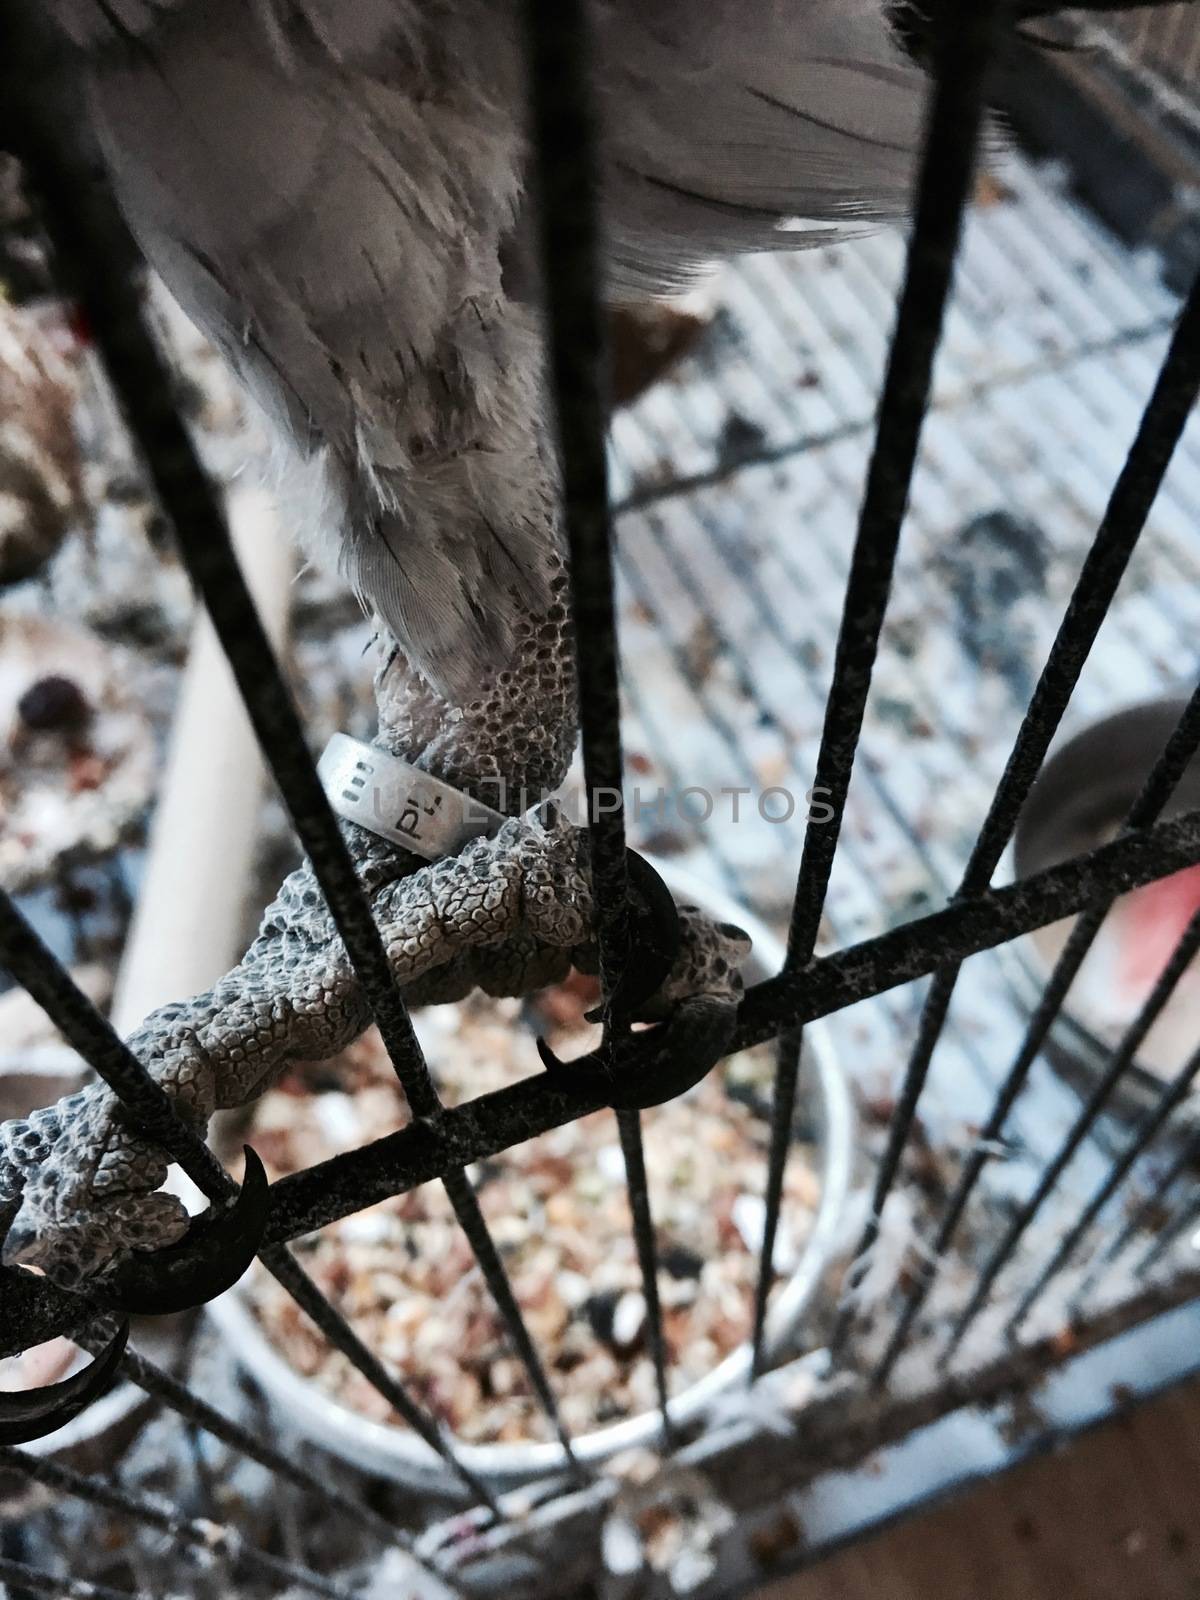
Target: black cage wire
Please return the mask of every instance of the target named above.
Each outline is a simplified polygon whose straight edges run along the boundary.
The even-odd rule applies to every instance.
[[[1200,1050],[1158,1089],[1123,1136],[1109,1142],[1089,1200],[1043,1225],[1061,1177],[1133,1070],[1138,1051],[1200,945],[1197,914],[1144,1006],[1062,1132],[1043,1152],[1018,1201],[978,1222],[973,1213],[1070,988],[1116,899],[1200,862],[1200,813],[1171,802],[1200,745],[1200,691],[1186,700],[1123,824],[1109,841],[997,888],[992,885],[1154,505],[1200,389],[1200,288],[1188,293],[1141,417],[956,889],[945,905],[819,956],[818,941],[886,613],[983,126],[988,79],[1006,14],[1002,0],[979,0],[945,40],[933,84],[915,214],[812,780],[830,806],[804,830],[784,968],[749,990],[738,1014],[736,1048],[775,1040],[778,1050],[751,1366],[773,1424],[753,1409],[699,1433],[671,1423],[654,1230],[641,1145],[640,1111],[681,1092],[690,1064],[667,1058],[647,1073],[637,1034],[611,1023],[590,1072],[548,1073],[451,1109],[443,1107],[396,986],[369,905],[313,766],[304,730],[233,553],[222,505],[179,416],[172,376],[145,317],[136,253],[101,177],[22,89],[38,81],[39,27],[15,9],[0,141],[22,161],[60,284],[84,310],[114,393],[235,675],[261,747],[348,951],[415,1116],[409,1127],[271,1185],[259,1257],[329,1340],[449,1464],[472,1511],[407,1533],[370,1497],[223,1412],[138,1352],[100,1306],[12,1268],[0,1273],[0,1356],[67,1333],[96,1357],[70,1394],[27,1395],[15,1424],[29,1429],[92,1401],[118,1373],[370,1538],[403,1548],[454,1591],[501,1581],[523,1593],[565,1593],[597,1570],[597,1531],[617,1485],[578,1462],[549,1377],[465,1171],[472,1165],[605,1106],[618,1117],[662,1416],[662,1450],[742,1511],[868,1453],[959,1407],[1016,1392],[1060,1361],[1197,1294],[1200,1275],[1186,1241],[1200,1214],[1193,1183],[1200,1133],[1173,1120],[1200,1072]],[[960,1163],[934,1199],[928,1236],[882,1302],[863,1309],[848,1272],[839,1304],[813,1320],[809,1356],[779,1368],[766,1339],[768,1297],[807,1026],[867,998],[928,979],[872,1182],[870,1208],[852,1255],[868,1262],[920,1121],[922,1096],[965,962],[1069,916],[1076,919]],[[441,1179],[561,1449],[561,1464],[533,1494],[501,1496],[458,1458],[454,1445],[321,1292],[289,1248],[293,1241],[386,1198]],[[621,792],[623,770],[604,385],[587,81],[587,8],[582,0],[529,0],[533,109],[544,205],[549,320],[578,650],[585,782],[591,794]],[[218,1208],[237,1198],[237,1187],[6,896],[0,904],[0,958],[127,1108],[132,1121],[172,1155]],[[362,1592],[347,1574],[318,1569],[227,1527],[6,1444],[0,1467],[46,1489],[90,1501],[225,1565],[251,1586],[339,1596]],[[625,815],[604,807],[589,818],[602,976],[610,995],[629,957]],[[1189,6],[1121,23],[1105,20],[1112,62],[1160,51],[1163,115],[1175,117],[1171,91],[1190,106],[1180,53],[1200,49]],[[110,1594],[4,1556],[0,1577],[12,1593]],[[1150,1190],[1114,1224],[1110,1204],[1153,1144],[1165,1149]],[[953,1250],[974,1229],[966,1274]],[[808,1378],[801,1404],[787,1384],[801,1368]],[[1191,41],[1163,46],[1172,26]]]

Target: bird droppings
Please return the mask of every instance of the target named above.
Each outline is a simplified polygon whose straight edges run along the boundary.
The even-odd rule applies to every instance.
[[[670,1594],[685,1596],[702,1589],[716,1573],[721,1542],[735,1524],[734,1516],[701,1472],[658,1461],[633,1469],[618,1490],[600,1536],[604,1567],[615,1579],[628,1578],[643,1572],[666,1578]]]

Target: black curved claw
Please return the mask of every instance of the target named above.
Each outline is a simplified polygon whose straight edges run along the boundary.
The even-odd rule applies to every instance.
[[[101,1303],[131,1315],[168,1315],[205,1304],[231,1288],[247,1270],[259,1250],[265,1231],[269,1207],[269,1184],[261,1160],[251,1147],[245,1146],[245,1169],[240,1194],[232,1206],[218,1211],[214,1206],[193,1220],[182,1240],[155,1252],[133,1252],[130,1259],[96,1286],[95,1298]]]
[[[697,1008],[686,1002],[669,1021],[650,1030],[632,1034],[622,1042],[620,1073],[613,1073],[611,1063],[595,1052],[566,1064],[560,1060],[542,1037],[535,1042],[544,1068],[565,1082],[600,1090],[606,1103],[618,1109],[647,1108],[668,1101],[700,1081],[724,1054],[727,1030],[714,1026],[709,1007],[704,1007],[706,1022],[698,1031],[690,1019]],[[608,1008],[627,1019],[639,1019],[645,1007],[660,991],[677,962],[683,937],[677,905],[662,878],[644,857],[629,848],[627,862],[631,899],[630,956]],[[604,1007],[587,1014],[586,1021],[603,1022]]]
[[[0,1393],[0,1446],[20,1445],[48,1436],[72,1420],[110,1386],[125,1350],[129,1329],[128,1322],[123,1322],[111,1341],[84,1369],[61,1381],[30,1390],[13,1393]]]
[[[536,1043],[544,1066],[563,1086],[598,1091],[605,1104],[617,1110],[645,1110],[669,1102],[696,1086],[729,1051],[735,1020],[735,1009],[721,1002],[700,998],[684,1002],[665,1023],[629,1035],[622,1042],[617,1072],[596,1052],[564,1064],[541,1038]]]
[[[679,954],[682,936],[678,908],[663,879],[645,858],[632,849],[627,849],[627,873],[631,891],[630,924],[630,955],[623,974],[612,997],[612,1010],[627,1016],[636,1016],[659,991],[671,973]]]
[[[538,1036],[535,1041],[537,1050],[543,1066],[549,1074],[568,1072],[567,1064],[557,1057],[544,1037]]]
[[[632,1034],[626,1044],[619,1072],[608,1079],[607,1102],[615,1110],[645,1110],[672,1101],[700,1083],[728,1052],[732,1040],[735,1018],[734,1008],[723,1003],[700,998],[682,1003],[662,1024]]]

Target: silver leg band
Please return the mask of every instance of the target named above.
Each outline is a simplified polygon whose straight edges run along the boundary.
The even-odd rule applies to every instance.
[[[470,840],[494,834],[507,819],[504,815],[397,757],[342,734],[334,734],[321,757],[317,768],[328,798],[338,815],[430,861],[454,855]]]

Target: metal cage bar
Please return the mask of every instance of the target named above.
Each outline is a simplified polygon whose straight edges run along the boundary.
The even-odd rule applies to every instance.
[[[1122,839],[971,902],[955,905],[816,962],[800,974],[766,981],[747,994],[733,1048],[741,1049],[776,1038],[782,1028],[817,1019],[928,974],[944,961],[965,959],[1086,908],[1195,864],[1200,857],[1200,811]],[[452,1167],[470,1164],[604,1107],[604,1094],[596,1085],[574,1087],[535,1077],[445,1112],[434,1128],[420,1123],[273,1183],[265,1245],[287,1242],[378,1202],[437,1178]],[[11,1269],[0,1269],[0,1356],[14,1353],[78,1325],[88,1315],[85,1303],[45,1280]]]
[[[1125,1224],[1102,1250],[1080,1286],[1076,1296],[1076,1304],[1082,1304],[1113,1263],[1125,1252],[1140,1233],[1151,1228],[1156,1215],[1163,1206],[1178,1179],[1186,1172],[1194,1172],[1200,1148],[1200,1132],[1183,1140],[1176,1154],[1156,1180],[1151,1190],[1132,1211]]]
[[[1200,387],[1200,285],[1185,309],[1142,423],[1079,578],[955,897],[958,904],[984,895],[1043,762],[1152,507]],[[936,972],[925,1002],[875,1187],[871,1215],[857,1254],[861,1256],[877,1237],[880,1216],[898,1172],[936,1047],[944,1029],[962,964],[949,961]],[[838,1338],[848,1333],[852,1312],[846,1308],[841,1315]]]
[[[929,1253],[908,1292],[889,1345],[874,1374],[874,1382],[883,1382],[902,1352],[914,1322],[935,1280],[943,1253],[948,1249],[989,1157],[989,1147],[999,1138],[1052,1024],[1110,908],[1100,905],[1080,916],[1053,971],[1015,1059],[996,1095],[995,1102],[946,1204]],[[1127,816],[1122,831],[1134,831],[1157,821],[1183,774],[1200,748],[1200,687],[1195,692]],[[1197,348],[1197,378],[1200,385],[1200,352]],[[1200,311],[1200,289],[1194,303]]]
[[[1019,1242],[1044,1205],[1079,1148],[1110,1101],[1117,1086],[1128,1073],[1150,1031],[1172,997],[1180,981],[1200,949],[1200,912],[1194,915],[1138,1015],[1123,1036],[1072,1125],[1043,1172],[1029,1198],[1019,1208],[981,1269],[970,1299],[957,1320],[942,1359],[948,1362],[985,1304],[997,1277],[1012,1257]]]
[[[1200,1049],[1197,1049],[1180,1070],[1164,1087],[1158,1102],[1139,1124],[1135,1133],[1057,1247],[1050,1260],[1021,1298],[1007,1325],[1007,1331],[1012,1335],[1020,1328],[1041,1296],[1069,1261],[1104,1207],[1129,1175],[1138,1158],[1154,1140],[1200,1076]]]
[[[14,1596],[24,1593],[44,1594],[55,1600],[141,1600],[135,1593],[44,1572],[20,1562],[0,1557],[0,1579]]]
[[[1001,1130],[1090,940],[1116,895],[1200,860],[1200,812],[1158,822],[1176,779],[1200,743],[1199,690],[1116,841],[1000,891],[989,885],[1149,513],[1200,386],[1200,285],[1193,291],[953,901],[943,910],[818,960],[815,952],[892,581],[971,180],[993,35],[1004,0],[972,7],[946,44],[931,109],[910,254],[846,594],[814,785],[833,800],[833,823],[810,822],[805,834],[784,971],[746,995],[734,1047],[779,1040],[756,1299],[752,1375],[762,1373],[773,1254],[794,1115],[803,1028],[811,1019],[933,973],[857,1257],[874,1243],[883,1206],[896,1178],[963,960],[1073,912],[1083,915],[939,1223],[938,1244],[949,1245],[986,1160],[986,1138]],[[137,257],[107,194],[74,151],[29,134],[36,118],[6,135],[21,151],[40,192],[60,271],[73,283],[164,509],[174,522],[185,564],[222,640],[258,736],[414,1112],[408,1128],[274,1184],[263,1260],[332,1343],[456,1470],[473,1496],[496,1510],[487,1487],[464,1471],[436,1423],[417,1407],[287,1252],[287,1241],[425,1182],[441,1178],[533,1388],[572,1466],[576,1465],[548,1377],[466,1174],[468,1164],[604,1106],[604,1085],[549,1074],[446,1111],[425,1063],[349,852],[317,779],[299,720],[234,559],[220,505],[175,411],[169,373],[145,325],[132,274]],[[581,694],[581,715],[609,1071],[621,1072],[630,1035],[617,998],[630,951],[611,529],[604,439],[606,418],[585,0],[527,0],[548,310]],[[236,1185],[5,898],[0,900],[0,955],[120,1098],[139,1129],[178,1160],[216,1202],[233,1197]],[[1082,1141],[1200,943],[1198,914],[1145,1008],[984,1268],[945,1357],[954,1351],[1027,1227]],[[378,1515],[331,1490],[137,1356],[125,1356],[125,1373],[191,1420],[339,1510],[365,1518],[379,1538],[398,1537]],[[1200,1074],[1200,1051],[1163,1091],[1008,1324],[1015,1331]],[[637,1113],[618,1117],[666,1444],[668,1375],[645,1158]],[[41,1279],[0,1272],[0,1354],[87,1324],[95,1308]],[[196,1538],[196,1527],[170,1510],[16,1452],[0,1452],[0,1463],[181,1538]],[[278,1578],[342,1597],[346,1588],[222,1534],[229,1553]],[[936,1264],[910,1290],[875,1379],[887,1376],[934,1279]],[[0,1580],[40,1593],[109,1594],[0,1561]],[[1200,1212],[1188,1202],[1134,1269],[1147,1273]],[[1196,1154],[1190,1140],[1169,1165],[1152,1198],[1160,1202]],[[1149,1216],[1149,1201],[1135,1212],[1096,1270],[1130,1244]],[[844,1305],[834,1341],[840,1351],[853,1323]],[[30,112],[18,95],[6,121]]]
[[[809,817],[789,930],[787,970],[803,969],[813,957],[843,818],[931,389],[934,365],[952,283],[966,205],[973,182],[991,48],[1001,8],[997,0],[983,0],[946,37],[928,117],[917,190],[915,223],[849,576],[813,788],[834,814],[820,823]],[[791,1141],[803,1033],[790,1029],[779,1042],[768,1174],[767,1210],[755,1305],[753,1373],[762,1369],[768,1299],[788,1148]]]
[[[132,275],[137,253],[105,184],[83,164],[77,152],[17,127],[9,141],[23,159],[41,203],[41,218],[55,250],[56,263],[87,315],[120,406],[145,461],[161,505],[174,526],[184,564],[202,600],[232,670],[253,727],[333,917],[414,1116],[436,1119],[442,1108],[343,835],[317,775],[294,704],[237,563],[220,503],[176,410],[169,373],[146,326]],[[447,1191],[533,1388],[561,1444],[569,1468],[578,1470],[548,1379],[494,1246],[478,1253],[488,1229],[469,1183],[447,1183]],[[361,1344],[331,1304],[323,1314],[327,1324],[342,1323],[341,1345],[371,1383],[359,1356]],[[9,115],[30,115],[29,108],[18,104]],[[95,270],[79,273],[81,262],[92,261]],[[436,1446],[444,1456],[450,1448],[442,1438]],[[409,1401],[404,1414],[418,1415]],[[431,1442],[437,1430],[422,1430]]]
[[[526,39],[531,75],[532,129],[536,151],[542,262],[548,320],[550,364],[562,469],[563,511],[568,545],[591,868],[603,1003],[604,1038],[600,1049],[612,1072],[620,1072],[630,1021],[614,1003],[630,952],[619,671],[607,450],[607,350],[600,289],[600,188],[590,70],[592,45],[587,0],[525,0]],[[670,1441],[665,1337],[658,1285],[658,1266],[639,1112],[617,1112],[664,1437]]]
[[[350,1517],[369,1531],[385,1547],[403,1539],[404,1535],[363,1500],[351,1498],[291,1456],[275,1449],[258,1435],[223,1414],[176,1379],[136,1351],[126,1350],[120,1368],[122,1375],[177,1413],[187,1424],[199,1428],[313,1498],[316,1504],[331,1515]]]
[[[447,1464],[467,1493],[497,1516],[500,1512],[494,1496],[474,1471],[463,1463],[444,1429],[430,1413],[414,1401],[405,1387],[353,1330],[345,1317],[338,1311],[285,1244],[264,1249],[260,1258],[266,1268],[326,1339],[398,1413],[412,1430]]]
[[[1180,1238],[1200,1220],[1200,1192],[1193,1199],[1179,1208],[1175,1216],[1160,1229],[1156,1238],[1151,1241],[1133,1266],[1134,1277],[1140,1280],[1150,1275]],[[1198,1153],[1189,1139],[1186,1145],[1193,1160]]]
[[[252,1546],[228,1526],[180,1514],[170,1506],[120,1488],[106,1478],[85,1475],[51,1459],[30,1455],[18,1449],[0,1446],[0,1466],[42,1486],[82,1499],[94,1506],[115,1512],[159,1533],[180,1544],[227,1560],[235,1569],[239,1564],[262,1575],[330,1600],[355,1600],[356,1590],[331,1580],[301,1565]]]

